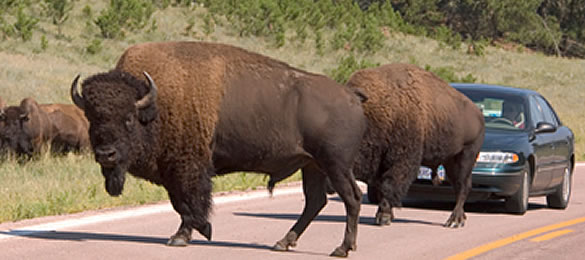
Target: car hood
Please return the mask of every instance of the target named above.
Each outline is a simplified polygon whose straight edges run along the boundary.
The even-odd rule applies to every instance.
[[[481,151],[506,151],[504,150],[513,151],[517,151],[520,147],[524,147],[528,143],[529,135],[527,132],[514,131],[496,130],[486,129],[485,138],[482,147]]]

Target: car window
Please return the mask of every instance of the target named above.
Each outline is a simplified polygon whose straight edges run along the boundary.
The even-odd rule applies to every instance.
[[[537,102],[538,106],[538,108],[541,112],[543,117],[542,121],[552,124],[555,126],[559,126],[559,121],[554,112],[546,100],[540,96],[536,96],[535,98]],[[541,121],[536,121],[539,122]]]
[[[544,116],[544,112],[541,104],[537,100],[534,96],[532,97],[531,98],[531,104],[530,108],[532,119],[532,127],[535,128],[537,123],[546,121],[545,120]]]
[[[518,96],[510,95],[505,95],[500,93],[466,90],[459,90],[474,102],[479,107],[483,114],[486,128],[493,128],[509,130],[522,130],[527,127],[526,106],[524,99]]]

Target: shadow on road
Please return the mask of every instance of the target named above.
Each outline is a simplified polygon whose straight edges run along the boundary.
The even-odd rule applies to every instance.
[[[298,214],[288,214],[266,213],[259,213],[237,212],[232,213],[237,216],[254,217],[260,218],[279,219],[292,220],[296,220],[301,216]],[[319,215],[313,220],[315,221],[336,222],[345,223],[347,218],[343,215]],[[442,223],[435,223],[426,221],[407,219],[394,218],[393,222],[422,224],[442,226]],[[360,216],[359,220],[359,224],[376,226],[380,226],[375,223],[375,217],[370,217]]]
[[[153,237],[145,236],[122,235],[112,234],[91,233],[87,232],[57,231],[18,230],[13,230],[8,232],[4,231],[0,231],[0,234],[11,236],[33,238],[39,239],[56,240],[79,241],[86,241],[90,240],[97,241],[115,241],[132,242],[150,244],[166,245],[168,238]],[[272,250],[271,246],[256,244],[251,244],[234,242],[218,241],[195,240],[191,240],[189,244],[193,245],[223,247],[233,247]]]
[[[503,200],[482,200],[480,201],[466,202],[464,208],[465,212],[474,213],[505,214],[508,214],[505,208]],[[455,201],[413,199],[408,198],[402,201],[402,206],[406,208],[414,208],[447,211],[452,211],[455,206]],[[546,205],[538,203],[529,203],[528,211],[538,210],[547,208]],[[375,205],[370,203],[366,195],[363,195],[362,204]],[[343,202],[339,197],[330,197],[329,200],[332,201]]]

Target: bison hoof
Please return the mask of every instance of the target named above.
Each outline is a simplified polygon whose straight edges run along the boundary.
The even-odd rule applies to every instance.
[[[183,247],[188,245],[186,244],[188,244],[186,240],[182,238],[172,238],[167,242],[167,246]]]
[[[289,247],[295,247],[296,245],[296,241],[298,237],[296,233],[293,231],[289,231],[285,236],[284,238],[280,240],[273,246],[273,250],[278,251],[288,251]]]
[[[465,224],[465,218],[450,217],[446,223],[442,226],[449,228],[456,228],[463,227]]]
[[[457,228],[464,227],[465,223],[464,221],[459,222],[455,221],[449,221],[444,224],[444,227],[451,228]]]
[[[286,245],[282,244],[280,241],[278,242],[273,246],[272,250],[277,251],[288,251],[288,245]]]
[[[390,225],[393,218],[391,214],[385,213],[377,213],[376,216],[376,224],[381,226]]]
[[[341,247],[337,247],[330,255],[330,256],[337,257],[347,257],[348,255],[348,250],[346,250]]]

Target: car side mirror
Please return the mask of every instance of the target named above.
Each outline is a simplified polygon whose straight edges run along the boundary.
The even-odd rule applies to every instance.
[[[534,131],[535,134],[542,133],[548,133],[555,132],[557,129],[557,127],[552,124],[545,122],[538,122],[536,128]]]

